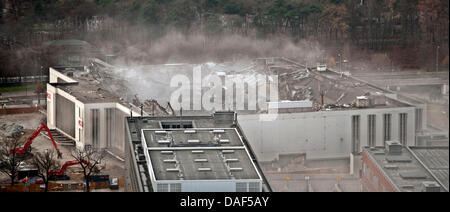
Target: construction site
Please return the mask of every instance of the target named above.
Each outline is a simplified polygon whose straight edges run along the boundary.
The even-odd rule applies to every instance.
[[[86,185],[79,162],[74,161],[73,150],[102,150],[105,154],[99,166],[98,179],[91,182],[92,191],[298,191],[302,192],[323,191],[363,191],[362,180],[362,153],[368,148],[384,147],[386,142],[395,141],[405,147],[448,146],[448,108],[441,105],[448,105],[448,74],[430,78],[429,85],[422,78],[419,87],[414,89],[414,80],[405,79],[403,85],[397,81],[383,81],[365,74],[352,73],[317,63],[313,66],[284,57],[273,57],[217,63],[212,62],[200,64],[177,63],[128,67],[106,62],[97,58],[89,58],[79,65],[49,67],[45,92],[31,97],[20,92],[3,93],[0,100],[8,107],[0,109],[0,135],[5,138],[21,140],[24,146],[21,151],[27,153],[54,151],[63,156],[57,159],[60,169],[54,170],[49,185],[49,191],[83,191]],[[218,88],[222,104],[218,108],[194,110],[187,108],[174,109],[171,103],[171,95],[179,88],[171,85],[171,79],[180,74],[195,81],[196,70],[200,70],[200,77],[214,76],[221,81],[230,75],[254,76],[262,74],[264,82],[274,80],[269,76],[277,76],[277,99],[264,98],[255,109],[249,111],[251,89],[261,85],[260,77],[245,82],[244,97],[244,108],[238,108],[236,98],[231,103],[226,101],[226,92],[230,90],[235,93],[240,92],[237,85],[229,84]],[[25,160],[19,168],[15,186],[7,186],[10,181],[7,175],[0,175],[1,191],[43,191],[42,181],[33,171],[33,167]],[[431,101],[420,86],[438,86]],[[260,118],[275,112],[277,118],[263,122]],[[443,178],[448,181],[448,156]],[[211,85],[200,87],[201,94],[207,92]],[[202,180],[203,183],[193,184],[189,180]],[[191,158],[198,173],[192,170]],[[195,95],[189,86],[188,95]],[[233,114],[220,116],[221,111]],[[38,102],[27,100],[46,98]],[[435,177],[430,173],[428,182]]]

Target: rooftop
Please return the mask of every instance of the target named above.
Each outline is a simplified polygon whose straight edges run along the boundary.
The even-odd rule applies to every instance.
[[[155,180],[229,180],[250,179],[261,180],[256,167],[252,161],[239,130],[235,123],[235,113],[231,112],[217,112],[213,115],[207,116],[189,116],[141,117],[127,118],[132,142],[138,145],[142,145],[144,151],[149,152],[145,156],[145,163],[149,165],[149,170],[154,173]]]
[[[251,61],[219,64],[208,63],[202,64],[202,78],[208,74],[225,75],[247,75],[254,76],[254,74],[273,75],[278,75],[278,98],[280,102],[284,102],[281,106],[289,108],[280,108],[279,113],[290,112],[309,112],[321,110],[348,110],[363,109],[355,104],[357,97],[365,96],[369,101],[368,108],[382,108],[405,107],[410,105],[385,96],[394,94],[391,92],[352,77],[346,74],[342,74],[329,70],[320,72],[313,69],[307,69],[300,64],[285,58],[266,58]],[[174,75],[180,74],[192,77],[193,64],[169,64],[138,66],[130,69],[110,66],[101,61],[92,63],[97,65],[84,70],[62,67],[55,69],[64,74],[69,75],[79,84],[63,85],[57,86],[71,94],[84,103],[109,102],[116,102],[125,101],[134,103],[134,95],[145,99],[154,98],[160,103],[167,103],[171,95],[177,88],[171,87],[169,83]],[[265,60],[269,61],[263,67],[260,62]],[[225,95],[223,95],[223,107],[226,107]],[[205,111],[196,111],[196,115]],[[322,108],[322,93],[324,104]],[[203,87],[202,92],[207,88]]]
[[[278,75],[279,81],[279,100],[286,100],[296,101],[305,100],[311,100],[313,103],[312,111],[320,110],[322,102],[322,93],[323,96],[324,109],[338,110],[359,109],[355,105],[355,99],[364,97],[371,101],[369,108],[381,108],[404,107],[409,106],[408,104],[389,98],[385,96],[393,93],[361,80],[355,78],[346,73],[339,73],[328,69],[325,71],[317,71],[314,69],[307,69],[303,66],[287,59],[281,58],[268,64],[268,73]]]
[[[171,151],[163,150],[149,150],[152,167],[155,174],[156,180],[220,180],[235,179],[260,179],[253,165],[249,159],[245,149],[201,149],[203,150],[196,149],[194,150],[175,150]]]
[[[124,102],[120,95],[120,93],[113,93],[115,90],[124,89],[124,86],[121,84],[120,79],[116,79],[109,75],[103,75],[101,78],[98,73],[89,70],[89,72],[82,67],[55,67],[54,69],[59,72],[69,77],[78,83],[66,83],[62,81],[52,85],[56,87],[65,91],[73,96],[78,100],[84,103],[95,103],[118,102]]]
[[[430,182],[431,181],[438,182],[446,179],[446,184],[442,185],[441,191],[448,191],[448,147],[421,147],[418,149],[401,147],[399,154],[389,154],[384,147],[366,147],[365,151],[374,161],[392,183],[402,192],[420,192],[423,188],[423,183]],[[443,172],[437,179],[433,175],[429,170],[433,170],[432,167],[434,167],[435,171],[440,174]],[[418,158],[414,157],[417,152],[420,156]],[[445,166],[446,168],[446,177],[445,174]],[[423,163],[420,161],[428,161]]]
[[[440,183],[444,185],[445,188],[448,192],[449,180],[449,146],[441,147],[422,147],[416,146],[414,147],[409,147],[415,156],[424,164],[426,168],[432,172],[432,173]]]

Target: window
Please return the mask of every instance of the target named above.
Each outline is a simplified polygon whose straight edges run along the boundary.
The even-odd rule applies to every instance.
[[[174,184],[170,184],[170,192],[181,192],[181,183],[172,183]]]
[[[384,114],[383,119],[383,125],[384,123],[383,132],[383,141],[387,141],[391,140],[391,114]]]
[[[107,130],[106,137],[106,145],[108,148],[112,147],[112,143],[114,132],[114,126],[115,120],[114,108],[107,108],[105,109],[106,117],[106,132]]]
[[[157,184],[157,192],[167,192],[169,191],[168,184]]]
[[[360,117],[359,115],[356,115],[352,116],[352,152],[355,153],[359,153],[360,147]]]
[[[161,127],[164,129],[169,129],[186,128],[193,128],[193,126],[192,121],[171,121],[169,122],[161,122]]]
[[[405,146],[407,143],[407,133],[406,135],[407,129],[407,114],[405,113],[400,113],[399,116],[399,140],[401,144]]]
[[[250,182],[248,186],[249,186],[249,192],[259,192],[260,190],[260,183],[258,182]]]
[[[247,192],[247,183],[243,182],[237,182],[236,185],[236,192]]]
[[[92,143],[94,148],[99,148],[99,124],[100,126],[99,119],[99,109],[91,109],[91,113],[92,127]]]
[[[375,146],[376,131],[375,127],[376,115],[371,114],[373,115],[368,115],[368,146],[372,147]]]
[[[421,131],[422,129],[422,113],[423,109],[419,108],[416,108],[415,111],[415,130],[417,131]]]

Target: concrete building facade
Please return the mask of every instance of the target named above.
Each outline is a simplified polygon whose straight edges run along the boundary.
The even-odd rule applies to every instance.
[[[395,108],[378,109],[380,108],[339,111],[327,111],[292,113],[283,113],[279,114],[276,120],[268,122],[260,121],[259,115],[242,115],[238,116],[239,122],[249,138],[252,146],[260,159],[264,161],[271,161],[277,159],[280,154],[307,153],[307,158],[312,159],[338,158],[349,157],[351,153],[356,154],[360,153],[365,146],[380,146],[388,139],[400,140],[400,134],[407,135],[403,141],[405,145],[415,145],[414,115],[414,107],[400,107]],[[400,124],[401,116],[406,116],[405,126]],[[369,119],[374,119],[375,125],[369,125]],[[370,128],[372,131],[372,139],[369,139]],[[390,122],[383,120],[389,116]],[[355,119],[359,119],[359,123],[355,123]],[[358,133],[354,132],[356,130],[360,131]]]
[[[278,160],[280,155],[297,154],[306,154],[307,159],[318,159],[347,158],[359,155],[366,146],[376,146],[383,145],[386,140],[397,140],[408,146],[417,145],[416,134],[418,130],[426,127],[426,113],[418,113],[417,111],[426,111],[426,105],[419,102],[413,102],[392,92],[345,74],[336,72],[332,70],[318,71],[304,67],[300,64],[285,58],[275,58],[270,59],[259,59],[260,65],[255,67],[256,72],[279,75],[279,97],[281,102],[290,101],[311,101],[313,106],[287,109],[278,108],[276,119],[271,121],[261,121],[260,115],[271,112],[263,111],[256,113],[245,113],[238,116],[241,127],[245,131],[258,158],[263,161],[271,161]],[[358,98],[366,100],[366,104],[358,105]]]

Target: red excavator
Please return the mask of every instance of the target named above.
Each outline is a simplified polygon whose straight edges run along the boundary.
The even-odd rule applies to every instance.
[[[60,170],[50,170],[48,174],[49,180],[69,180],[70,178],[65,174],[65,170],[70,166],[80,164],[79,161],[75,160],[71,160],[73,161],[68,161],[65,163],[63,165]],[[90,166],[87,161],[83,160],[82,162]]]
[[[11,152],[15,152],[16,154],[25,155],[30,153],[31,151],[31,146],[32,142],[39,134],[42,130],[44,128],[45,128],[53,144],[53,145],[57,152],[57,156],[58,158],[62,158],[62,154],[59,150],[47,126],[43,123],[41,123],[41,126],[36,129],[32,135],[32,136],[29,137],[23,148],[11,149]]]

